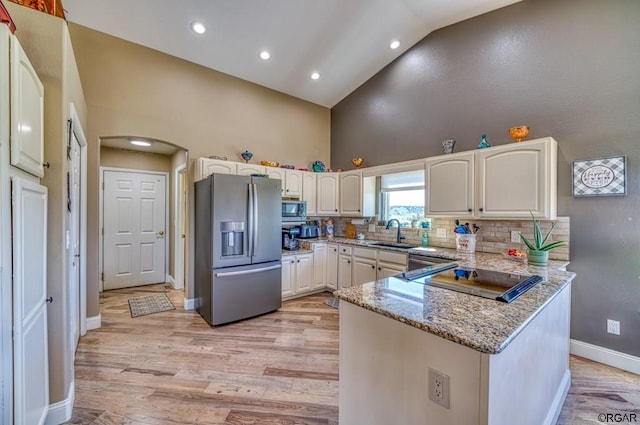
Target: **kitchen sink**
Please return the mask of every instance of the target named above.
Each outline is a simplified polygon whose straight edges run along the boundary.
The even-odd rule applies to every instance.
[[[369,244],[370,246],[377,247],[385,247],[401,249],[408,249],[415,248],[415,246],[414,245],[399,243],[379,242]]]

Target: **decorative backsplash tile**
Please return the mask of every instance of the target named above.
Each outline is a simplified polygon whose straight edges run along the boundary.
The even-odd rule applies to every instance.
[[[469,220],[470,225],[475,222],[480,228],[476,235],[476,251],[492,253],[503,253],[513,248],[526,252],[526,246],[521,242],[511,242],[511,231],[522,232],[526,237],[531,238],[533,234],[533,226],[531,220]],[[443,218],[431,218],[431,228],[427,230],[420,228],[401,228],[401,235],[405,237],[402,242],[418,246],[422,244],[423,233],[427,231],[429,246],[456,249],[455,231],[455,219]],[[563,240],[568,245],[549,251],[549,258],[557,260],[569,260],[570,246],[570,217],[558,217],[556,226],[549,241]],[[375,226],[375,232],[368,232],[369,225],[366,223],[362,225],[356,225],[357,233],[363,233],[366,239],[392,242],[396,242],[397,228],[393,227],[387,230],[384,226]],[[340,217],[331,217],[334,221],[334,228],[335,236],[346,237],[346,224],[351,222],[352,218]],[[549,230],[553,221],[540,220],[540,225],[544,235]],[[321,224],[322,236],[325,228],[324,221],[327,217],[311,217],[310,219],[319,220]],[[446,237],[437,237],[438,229],[446,229]]]

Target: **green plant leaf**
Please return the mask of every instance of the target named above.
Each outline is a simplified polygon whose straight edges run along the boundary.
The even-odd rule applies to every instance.
[[[566,245],[566,242],[564,241],[555,241],[540,247],[540,249],[538,250],[544,251],[548,251],[552,249],[560,247]]]
[[[523,243],[526,245],[528,249],[532,250],[536,250],[536,249],[532,243],[520,232],[519,231],[519,235]]]

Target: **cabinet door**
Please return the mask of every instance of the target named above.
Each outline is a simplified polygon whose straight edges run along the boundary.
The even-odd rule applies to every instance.
[[[326,286],[327,266],[327,243],[313,243],[313,289],[321,289]]]
[[[302,196],[303,188],[303,176],[302,171],[294,170],[286,170],[286,181],[285,196],[290,197],[300,198]]]
[[[285,197],[285,179],[286,181],[285,169],[278,168],[272,167],[267,168],[268,178],[273,179],[279,179],[282,181],[281,190],[281,196]]]
[[[296,256],[283,256],[281,261],[282,265],[282,297],[284,298],[289,297],[294,295],[294,290],[296,263]]]
[[[352,274],[351,255],[344,255],[340,254],[338,258],[338,289],[347,288],[351,286],[352,278],[351,279]]]
[[[355,257],[354,255],[353,259],[352,270],[352,285],[358,285],[376,280],[376,260],[367,258]]]
[[[362,174],[359,170],[355,172],[345,172],[340,175],[340,214],[343,215],[362,216]]]
[[[214,173],[225,174],[236,174],[236,167],[237,163],[229,161],[217,160],[206,158],[199,158],[196,163],[195,178],[196,181],[201,180],[206,178],[210,175]]]
[[[392,263],[378,262],[377,274],[376,277],[378,280],[393,276],[406,271],[406,266],[401,265]]]
[[[441,156],[427,160],[425,166],[425,216],[473,216],[474,194],[474,152],[464,152],[464,153]]]
[[[307,215],[312,216],[317,214],[316,201],[316,174],[312,172],[302,172],[303,185],[302,196],[302,200],[306,201],[307,211]]]
[[[312,287],[313,265],[313,254],[300,254],[296,256],[296,279],[295,292],[297,293],[306,292],[310,291]]]
[[[247,164],[237,163],[237,174],[242,175],[249,176],[253,174],[267,174],[266,167],[254,164]]]
[[[12,35],[10,39],[11,62],[10,67],[10,115],[11,149],[10,158],[11,164],[38,177],[44,177],[44,88],[24,51],[20,45],[16,37]]]
[[[338,175],[335,173],[322,173],[317,175],[317,196],[316,201],[317,215],[338,215]]]
[[[327,248],[326,271],[326,284],[329,289],[337,290],[338,286],[338,245],[332,244],[328,244]]]
[[[530,218],[530,211],[538,218],[556,219],[556,174],[557,164],[555,139],[547,138],[536,141],[530,141],[512,144],[491,149],[477,151],[478,185],[477,215],[481,217],[515,217]]]

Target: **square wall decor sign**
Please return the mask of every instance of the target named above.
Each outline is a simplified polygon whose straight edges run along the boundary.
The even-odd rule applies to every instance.
[[[600,196],[626,195],[626,156],[613,157],[574,161],[573,164],[573,197]]]

